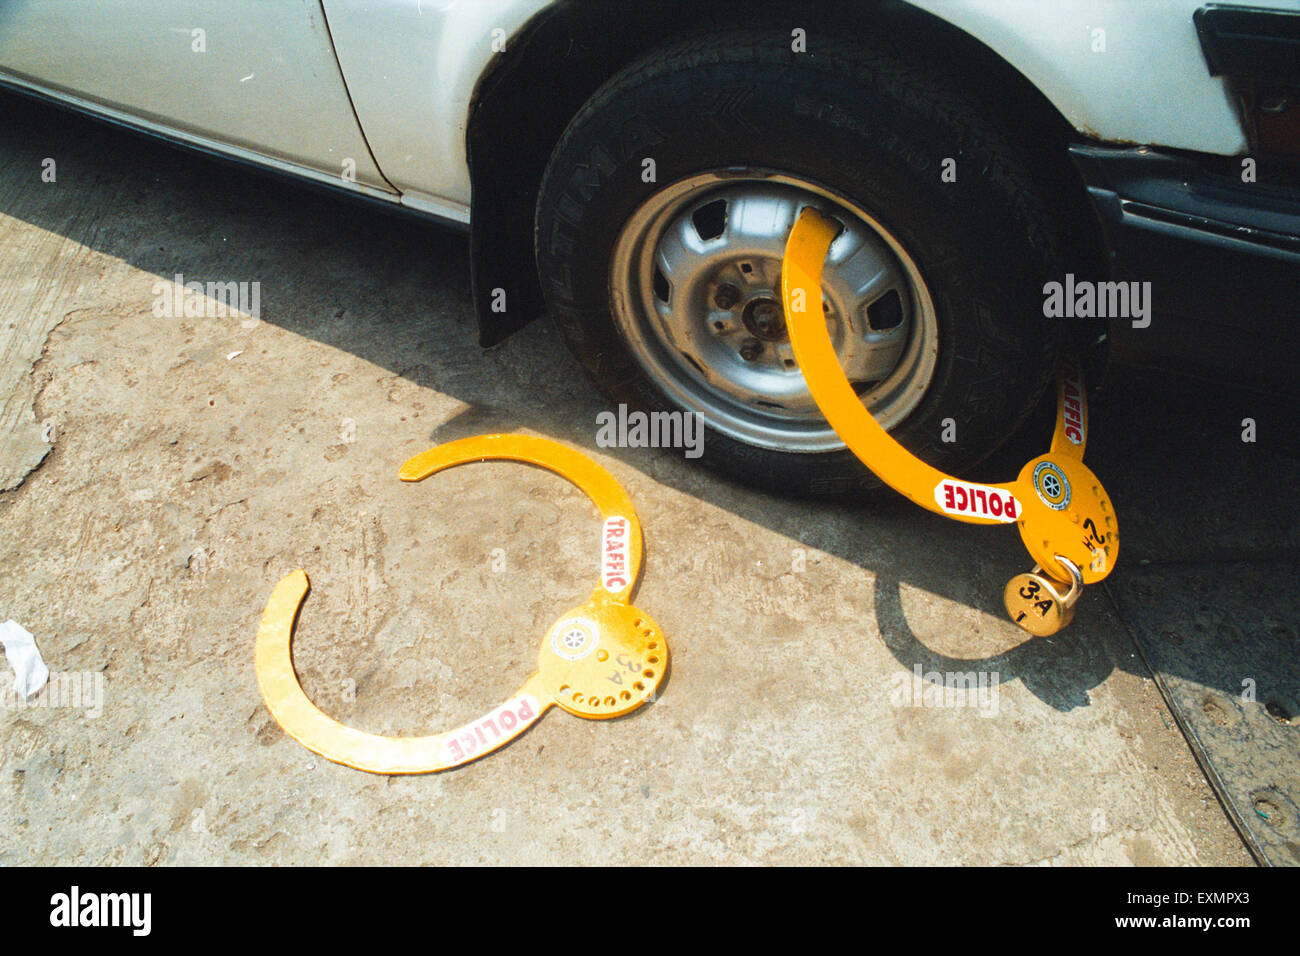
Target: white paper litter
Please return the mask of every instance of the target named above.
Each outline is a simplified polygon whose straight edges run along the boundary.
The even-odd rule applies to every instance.
[[[40,691],[48,680],[49,672],[35,643],[33,635],[12,619],[0,624],[0,637],[7,659],[15,674],[14,691],[25,699]]]

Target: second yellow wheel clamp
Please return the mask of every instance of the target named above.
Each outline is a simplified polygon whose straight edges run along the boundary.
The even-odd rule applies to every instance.
[[[1018,625],[1037,636],[1055,633],[1070,622],[1082,586],[1100,581],[1113,570],[1119,549],[1118,522],[1103,486],[1082,461],[1087,439],[1088,417],[1084,385],[1078,365],[1066,361],[1058,371],[1056,424],[1049,451],[1027,463],[1014,482],[980,485],[942,473],[914,456],[873,419],[841,369],[828,331],[822,305],[821,278],[827,254],[841,227],[838,222],[810,207],[802,211],[788,239],[782,270],[782,294],[788,330],[796,359],[816,403],[841,439],[881,480],[922,507],[955,520],[977,524],[1017,524],[1024,543],[1036,565],[1031,572],[1013,577],[1003,594],[1008,613]]]
[[[423,737],[388,737],[349,728],[320,711],[301,688],[293,666],[291,648],[294,621],[309,587],[305,571],[295,570],[276,584],[255,639],[255,669],[263,698],[273,718],[299,743],[329,760],[381,775],[423,773],[454,768],[498,749],[524,732],[552,705],[583,718],[604,719],[626,715],[651,698],[664,677],[669,653],[662,631],[648,615],[628,602],[643,561],[641,527],[630,499],[611,474],[585,456],[549,440],[520,435],[487,435],[450,442],[411,458],[400,469],[401,480],[414,482],[461,463],[500,459],[532,463],[563,476],[589,496],[602,514],[601,581],[585,604],[561,616],[540,642],[538,669],[515,695],[477,720],[454,730]]]

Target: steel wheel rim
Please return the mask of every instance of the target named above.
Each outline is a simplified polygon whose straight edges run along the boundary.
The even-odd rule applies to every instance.
[[[746,169],[701,173],[663,188],[634,212],[616,240],[611,262],[610,299],[615,325],[638,364],[678,407],[699,415],[707,426],[738,441],[784,453],[834,452],[845,447],[816,408],[793,359],[780,308],[779,268],[786,238],[801,208],[811,204],[845,226],[830,248],[823,290],[831,336],[843,364],[871,413],[889,430],[918,408],[933,378],[938,356],[938,325],[931,296],[918,267],[899,241],[869,213],[825,187],[805,179],[764,170]]]

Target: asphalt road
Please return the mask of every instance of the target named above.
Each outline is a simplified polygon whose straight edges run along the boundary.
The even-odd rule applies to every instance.
[[[233,168],[50,109],[0,97],[0,487],[0,613],[30,630],[55,673],[103,676],[100,706],[20,707],[9,697],[0,719],[0,863],[501,863],[1249,864],[1251,860],[1168,710],[1106,588],[1085,592],[1075,624],[1053,639],[1028,639],[1004,617],[1001,588],[1027,564],[1015,531],[949,524],[898,499],[833,505],[781,500],[722,481],[672,450],[597,448],[596,416],[607,408],[544,321],[485,353],[476,346],[466,237]],[[647,561],[636,601],[662,624],[674,656],[658,700],[622,720],[586,721],[555,711],[507,749],[453,772],[425,777],[376,777],[324,761],[289,739],[263,708],[253,670],[253,636],[278,578],[301,566],[314,584],[299,621],[294,656],[305,689],[329,715],[366,730],[408,735],[453,727],[478,716],[524,683],[545,630],[595,585],[595,510],[558,476],[511,464],[468,465],[412,487],[396,479],[405,458],[446,439],[497,430],[540,434],[580,448],[610,469],[634,498],[646,531]],[[1294,504],[1270,483],[1292,442],[1268,400],[1163,374],[1120,368],[1095,404],[1090,466],[1108,483],[1125,533],[1122,564],[1295,553]],[[261,318],[156,315],[157,289],[185,280],[259,282]],[[1188,447],[1199,442],[1235,470],[1181,495]],[[985,689],[937,695],[925,680],[973,673]],[[1257,417],[1258,442],[1245,446],[1236,420]],[[57,182],[41,182],[44,158],[57,159]]]

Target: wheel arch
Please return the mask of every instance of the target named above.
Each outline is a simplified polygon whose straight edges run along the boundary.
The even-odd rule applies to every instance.
[[[686,6],[666,0],[561,0],[541,10],[510,38],[508,55],[497,57],[478,81],[470,103],[465,142],[471,180],[472,284],[482,346],[495,345],[546,311],[534,260],[533,218],[542,177],[552,151],[572,118],[598,89],[627,65],[655,48],[704,31],[770,25],[775,30],[807,29],[809,49],[815,49],[817,29],[862,33],[888,31],[907,52],[959,83],[989,114],[1005,117],[1015,135],[1065,192],[1072,235],[1084,264],[1103,272],[1101,228],[1089,204],[1084,184],[1070,163],[1065,146],[1081,137],[1034,84],[984,43],[946,21],[902,0],[808,0],[792,13],[786,0],[729,0]]]

